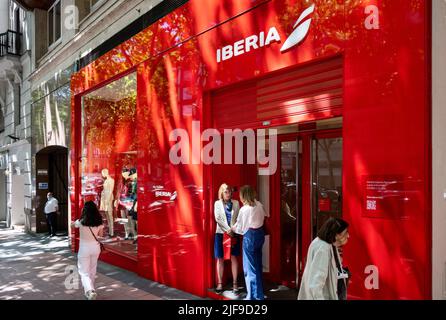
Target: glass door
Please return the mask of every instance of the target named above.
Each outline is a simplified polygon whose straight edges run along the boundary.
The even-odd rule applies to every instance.
[[[289,141],[282,141],[280,144],[280,276],[282,284],[291,287],[296,287],[296,251],[298,239],[297,235],[298,213],[301,212],[301,206],[302,202],[298,200],[299,191],[301,187],[301,179],[300,175],[301,171],[299,167],[301,163],[302,149],[302,142],[296,139]]]
[[[290,288],[297,288],[305,266],[308,247],[322,225],[329,217],[342,217],[342,142],[341,131],[337,131],[322,133],[308,132],[281,137],[279,141],[280,177],[280,195],[277,191],[275,196],[280,199],[277,207],[280,211],[280,232],[276,240],[278,244],[275,248],[279,252],[275,255],[279,260],[278,275],[281,283]]]
[[[314,137],[312,140],[312,220],[312,239],[316,237],[318,231],[324,222],[331,217],[342,217],[342,138],[334,136],[322,137]]]

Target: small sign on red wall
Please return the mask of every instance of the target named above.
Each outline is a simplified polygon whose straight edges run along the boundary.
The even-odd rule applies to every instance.
[[[422,187],[422,182],[412,177],[406,177],[402,175],[370,175],[363,176],[362,183],[363,196],[362,199],[362,215],[368,217],[394,219],[406,219],[410,215],[411,207],[416,206]]]

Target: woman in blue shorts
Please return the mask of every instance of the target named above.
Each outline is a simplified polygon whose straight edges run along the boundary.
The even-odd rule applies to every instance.
[[[232,232],[231,228],[237,220],[240,207],[238,200],[232,200],[232,188],[225,183],[220,186],[218,194],[218,199],[214,205],[214,213],[217,226],[216,231],[214,245],[214,255],[217,261],[217,274],[218,284],[216,288],[216,293],[221,293],[223,290],[223,286],[222,279],[224,271],[224,253],[223,246],[224,238],[231,241],[231,264],[233,279],[233,291],[236,295],[239,292],[237,280],[238,270],[238,256],[240,256],[241,248],[241,242],[240,237]]]

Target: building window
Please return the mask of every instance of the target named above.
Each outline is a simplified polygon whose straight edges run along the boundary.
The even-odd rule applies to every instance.
[[[100,4],[104,2],[104,0],[76,0],[76,5],[79,11],[79,21],[81,21],[84,19],[97,8]]]
[[[16,112],[16,125],[20,125],[21,123],[21,113],[22,115],[21,108],[21,87],[22,86],[18,85],[17,92],[17,106],[18,108]]]
[[[48,34],[49,46],[56,42],[60,39],[61,35],[61,4],[60,0],[59,0],[49,9],[48,14]]]
[[[0,105],[0,133],[4,131],[5,129],[4,117],[2,108]]]
[[[20,9],[17,7],[14,12],[14,17],[15,31],[19,33],[23,32],[21,30],[21,28],[20,13]]]

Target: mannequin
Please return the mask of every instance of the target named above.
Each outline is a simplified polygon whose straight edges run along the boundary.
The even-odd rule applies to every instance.
[[[130,198],[131,197],[133,201],[132,207],[133,206],[135,212],[137,212],[137,177],[136,168],[135,170],[134,168],[130,170],[130,174],[129,178],[131,182]],[[135,241],[132,243],[136,243],[137,235],[137,221],[133,217],[129,215],[128,218],[130,222],[129,225],[130,229],[134,236]]]
[[[105,211],[108,223],[109,232],[109,236],[112,237],[114,236],[114,228],[113,205],[113,193],[115,181],[109,174],[108,169],[102,169],[102,175],[105,179],[103,185],[103,190],[101,194],[100,211]]]
[[[134,200],[133,195],[133,183],[130,176],[136,173],[136,169],[132,169],[124,168],[122,171],[122,183],[118,191],[118,195],[119,201],[115,199],[115,206],[119,211],[122,218],[128,221],[124,224],[125,234],[125,239],[133,239],[135,233],[133,219],[128,215],[128,211],[132,208]]]

